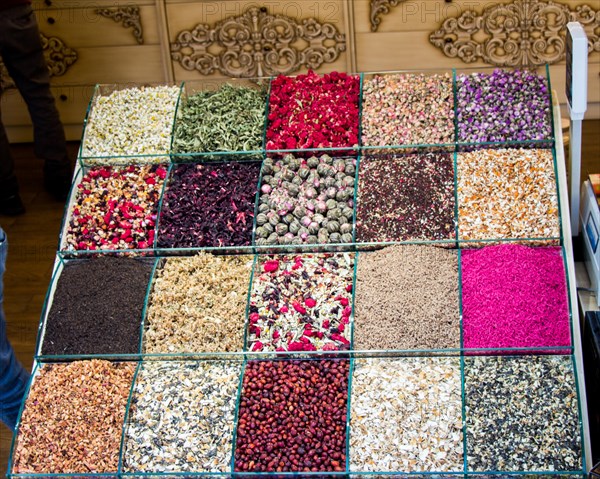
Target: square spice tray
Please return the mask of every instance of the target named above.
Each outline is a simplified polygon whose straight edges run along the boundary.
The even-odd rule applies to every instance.
[[[112,410],[105,420],[113,423],[113,453],[99,457],[112,465],[101,474],[92,467],[80,473],[86,477],[166,475],[193,477],[305,476],[350,474],[356,477],[377,475],[470,476],[566,475],[583,478],[585,464],[576,376],[572,356],[489,357],[388,358],[221,361],[144,361],[137,363],[113,363],[96,360],[36,366],[21,413],[12,447],[8,477],[31,477],[30,467],[47,477],[62,477],[54,467],[68,462],[62,456],[70,454],[70,467],[84,466],[76,455],[93,454],[106,444],[95,440],[91,451],[46,448],[43,455],[27,456],[26,444],[38,435],[42,418],[45,431],[53,427],[55,404],[45,409],[45,401],[63,402],[64,408],[73,407],[79,393],[72,383],[78,378],[91,389],[81,406],[84,418],[90,402],[99,396],[95,411]],[[127,367],[127,374],[119,376],[121,409],[103,397],[116,391],[99,388],[107,373],[112,376]],[[518,454],[511,453],[510,445],[533,434],[540,445],[523,442]],[[486,438],[486,423],[495,422],[499,429],[494,439]],[[59,431],[67,430],[66,440],[71,441],[77,424],[66,422]],[[498,399],[505,402],[508,415],[493,412]],[[522,422],[520,414],[536,417],[538,407],[543,408],[538,418],[531,422]],[[100,421],[92,427],[101,434],[105,424]],[[397,430],[393,441],[385,437]],[[47,377],[55,387],[48,390]],[[209,433],[198,434],[205,427]]]
[[[78,154],[80,166],[139,164],[154,164],[169,163],[176,111],[181,94],[182,84],[156,83],[158,84],[100,84],[96,86],[86,113],[80,149]]]
[[[35,351],[35,357],[41,361],[69,360],[87,358],[134,360],[140,359],[140,350],[150,283],[157,261],[152,258],[136,258],[103,256],[80,259],[65,259],[57,257],[54,270],[42,311]]]
[[[265,148],[265,138],[270,77],[243,79],[215,79],[184,82],[176,115],[171,149],[173,162],[180,162],[210,160],[221,160],[262,159]]]
[[[414,71],[402,71],[362,74],[361,109],[361,150],[363,155],[386,155],[424,151],[454,151],[455,141],[454,75],[452,70],[442,70],[434,69],[420,72]]]
[[[552,91],[548,64],[542,73],[528,70],[491,68],[487,69],[454,69],[454,76],[456,137],[456,146],[459,151],[466,151],[483,148],[492,148],[500,144],[507,144],[511,147],[540,148],[551,148],[554,144],[555,136],[553,120],[554,117]]]

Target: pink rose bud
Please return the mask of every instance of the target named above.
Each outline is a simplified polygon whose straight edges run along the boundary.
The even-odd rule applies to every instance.
[[[308,307],[312,308],[312,307],[316,306],[316,301],[312,298],[307,298],[305,301],[305,305]]]
[[[264,271],[267,272],[273,272],[278,270],[279,266],[279,261],[277,260],[269,260],[271,261],[267,261],[264,265]]]

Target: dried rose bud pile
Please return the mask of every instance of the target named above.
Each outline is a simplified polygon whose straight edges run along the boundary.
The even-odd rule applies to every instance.
[[[157,207],[167,170],[161,166],[131,166],[127,167],[99,167],[90,169],[77,186],[75,202],[66,232],[66,250],[87,250],[144,249],[153,247]]]
[[[260,167],[260,163],[238,163],[233,162],[218,164],[183,164],[174,168],[166,189],[160,216],[158,239],[158,246],[170,248],[241,246],[251,245],[257,185]]]
[[[340,472],[345,470],[346,454],[346,424],[349,368],[349,360],[301,361],[251,361],[246,364],[240,405],[235,454],[235,472],[242,472],[316,472],[321,471]]]
[[[359,103],[360,77],[334,72],[321,77],[310,70],[308,74],[295,77],[279,76],[272,81],[269,103],[268,126],[266,135],[267,141],[266,150],[323,148],[334,147],[352,147],[358,145]]]
[[[48,364],[41,369],[33,384],[26,401],[17,437],[12,473],[117,473],[122,429],[126,407],[136,363],[115,363],[98,360],[91,360],[60,364]]]
[[[454,140],[454,105],[452,79],[449,74],[440,75],[408,74],[392,74],[388,75],[377,75],[364,83],[363,90],[362,117],[362,143],[366,146],[421,144],[440,144],[449,143]]]
[[[497,69],[491,74],[478,73],[457,75],[457,121],[459,142],[493,142],[543,140],[551,137],[550,113],[551,109],[550,97],[546,78],[527,71]]]
[[[276,256],[260,258],[255,273],[249,312],[248,349],[254,351],[306,351],[350,349],[352,302],[354,255],[347,253],[342,254],[309,254],[301,256]]]
[[[255,232],[257,245],[296,244],[352,243],[353,235],[354,198],[356,167],[356,160],[351,158],[343,159],[334,159],[328,155],[323,155],[319,158],[313,156],[307,159],[296,158],[292,155],[287,155],[278,160],[267,158],[263,163],[261,193],[256,221],[257,227]]]

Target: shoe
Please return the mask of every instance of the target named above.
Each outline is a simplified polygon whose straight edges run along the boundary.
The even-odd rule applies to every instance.
[[[46,174],[44,177],[44,186],[45,190],[53,196],[57,200],[61,201],[65,201],[69,194],[71,186],[71,175],[56,175]]]
[[[72,178],[72,170],[69,161],[59,162],[54,162],[46,159],[43,170],[44,174],[44,188],[57,200],[62,201],[66,200],[70,191]]]
[[[7,216],[18,216],[24,214],[26,210],[24,205],[19,195],[15,194],[7,198],[0,200],[0,214]]]

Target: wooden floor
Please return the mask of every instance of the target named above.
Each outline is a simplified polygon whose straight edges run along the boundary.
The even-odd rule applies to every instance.
[[[21,184],[22,196],[27,208],[27,213],[17,218],[0,217],[0,223],[8,235],[10,244],[8,258],[7,271],[5,277],[4,306],[7,319],[7,334],[15,349],[20,360],[27,368],[31,368],[39,320],[54,261],[63,211],[63,204],[52,199],[42,188],[42,163],[34,159],[31,145],[15,145],[13,151],[18,168],[17,174]],[[582,175],[595,171],[600,172],[600,120],[584,122],[583,156]],[[11,439],[11,432],[0,423],[0,474],[4,474],[6,470]],[[78,145],[74,143],[69,145],[74,159]]]

